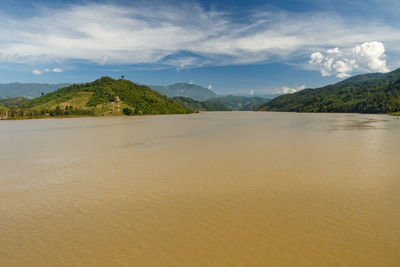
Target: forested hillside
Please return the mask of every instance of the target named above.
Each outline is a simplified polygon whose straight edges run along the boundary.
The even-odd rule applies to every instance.
[[[171,99],[145,86],[138,85],[127,80],[121,79],[117,80],[107,77],[103,77],[91,83],[77,84],[69,86],[28,101],[14,108],[9,108],[9,117],[13,118],[57,116],[71,116],[75,115],[98,116],[110,115],[159,114],[168,114],[191,113],[192,111],[182,106]]]
[[[335,84],[315,89],[307,89],[291,94],[282,95],[261,106],[258,110],[267,111],[284,111],[307,112],[346,112],[369,113],[391,113],[400,112],[400,68],[392,72],[384,74],[368,74],[355,76]]]

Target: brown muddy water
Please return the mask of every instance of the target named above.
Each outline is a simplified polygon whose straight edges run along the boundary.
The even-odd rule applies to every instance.
[[[391,116],[347,114],[307,114],[252,112],[212,112],[192,115],[0,121],[0,266],[271,266],[400,266],[400,121]]]

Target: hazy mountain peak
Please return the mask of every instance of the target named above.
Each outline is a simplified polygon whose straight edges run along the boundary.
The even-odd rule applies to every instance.
[[[218,96],[217,95],[217,94],[209,89],[202,87],[198,85],[180,82],[181,83],[175,83],[171,85],[162,86],[150,85],[148,86],[151,88],[156,91],[169,97],[175,97],[180,96],[187,97],[191,98],[195,100],[203,101],[210,98]]]

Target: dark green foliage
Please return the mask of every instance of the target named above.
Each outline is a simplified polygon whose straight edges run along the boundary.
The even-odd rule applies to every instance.
[[[87,106],[97,106],[97,105],[106,103],[114,101],[114,97],[115,93],[113,91],[110,87],[104,87],[100,88],[97,88],[87,104]]]
[[[130,108],[124,108],[123,110],[123,114],[126,115],[131,116],[129,115],[133,115],[134,111]]]
[[[169,97],[176,97],[180,96],[187,97],[194,99],[194,100],[203,101],[213,97],[217,97],[217,94],[210,90],[197,85],[184,83],[176,83],[176,84],[165,86],[158,86],[150,85],[149,87],[159,92],[160,93]]]
[[[215,102],[221,103],[227,106],[233,110],[239,110],[243,111],[248,110],[256,110],[259,104],[265,103],[266,102],[270,100],[268,99],[259,97],[255,97],[239,96],[227,95],[229,96],[223,96],[211,98],[208,100]]]
[[[172,99],[181,105],[191,110],[200,111],[231,111],[231,109],[225,105],[224,104],[206,100],[207,101],[197,101],[187,97],[175,97]]]
[[[190,113],[191,111],[183,107],[172,100],[166,96],[159,93],[145,86],[135,84],[127,80],[121,79],[119,80],[113,80],[111,85],[112,89],[117,96],[123,101],[127,104],[132,107],[136,110],[138,114],[167,114],[186,113]]]
[[[261,106],[258,110],[275,111],[315,112],[345,112],[368,113],[392,113],[400,111],[400,68],[390,73],[384,74],[369,74],[356,76],[335,84],[316,89],[308,89],[295,93],[281,96]]]
[[[16,108],[14,107],[9,109],[9,115],[8,113],[10,119],[17,118],[36,118],[49,117],[80,116],[94,116],[94,110],[92,109],[81,109],[73,108],[72,106],[68,106],[64,109],[62,109],[62,108],[58,106],[54,109],[45,109],[41,110],[29,109]]]
[[[24,97],[13,97],[15,98],[2,99],[0,100],[0,104],[2,104],[7,107],[16,107],[30,100]]]
[[[0,106],[0,116],[6,113],[6,109],[5,106],[4,107],[1,103]]]

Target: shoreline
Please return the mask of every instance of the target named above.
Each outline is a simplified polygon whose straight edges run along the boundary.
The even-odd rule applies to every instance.
[[[63,119],[84,118],[102,118],[123,117],[140,117],[147,116],[168,115],[184,115],[197,114],[200,112],[192,112],[194,113],[189,113],[159,114],[146,114],[126,115],[120,114],[110,115],[106,115],[92,116],[88,115],[64,116],[54,116],[34,117],[11,117],[13,118],[7,117],[9,118],[0,117],[0,121],[9,121],[30,120],[51,119]]]

